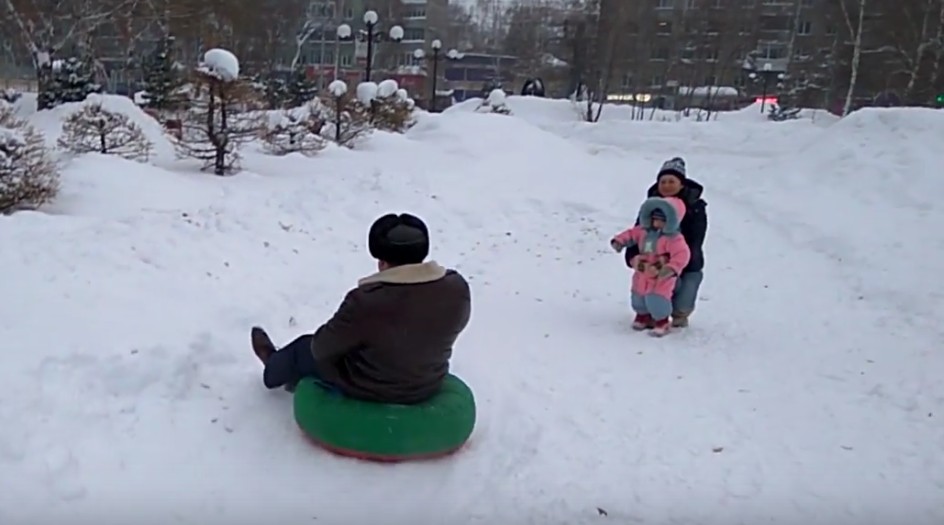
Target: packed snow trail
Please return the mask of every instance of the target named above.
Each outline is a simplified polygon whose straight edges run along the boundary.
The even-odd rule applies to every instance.
[[[575,124],[552,125],[554,102],[509,98],[517,117],[454,112],[427,117],[404,137],[377,135],[360,151],[327,150],[314,161],[247,155],[248,172],[228,179],[194,174],[168,162],[171,171],[92,156],[71,162],[63,198],[48,214],[24,213],[0,221],[0,260],[17,300],[0,303],[0,335],[8,344],[0,365],[0,524],[21,525],[38,521],[184,523],[263,521],[340,524],[383,518],[383,523],[412,523],[433,517],[442,523],[678,523],[880,523],[903,517],[918,525],[944,520],[944,430],[938,412],[944,400],[936,335],[889,323],[896,304],[865,297],[851,283],[869,281],[820,251],[794,229],[832,216],[799,200],[773,204],[743,187],[765,165],[764,189],[774,189],[791,165],[738,154],[736,143],[757,140],[774,155],[777,137],[783,150],[826,132],[806,123],[763,124],[748,122],[686,123],[608,124],[624,141]],[[473,287],[473,321],[456,349],[453,369],[476,390],[480,420],[468,448],[446,461],[388,466],[337,458],[311,446],[294,426],[288,393],[263,389],[259,365],[248,346],[248,327],[260,323],[280,343],[323,322],[357,278],[373,270],[365,247],[367,225],[389,210],[413,210],[431,226],[434,258],[467,274]],[[657,340],[629,330],[628,272],[607,244],[610,236],[630,223],[661,159],[687,151],[691,175],[705,184],[710,216],[705,284],[690,328]],[[849,202],[836,214],[899,213]],[[524,104],[543,106],[544,131],[529,123]],[[926,244],[923,263],[941,262],[941,252]],[[631,138],[641,130],[653,130],[636,147]],[[781,210],[794,212],[791,223],[776,220]],[[792,185],[780,195],[806,196]],[[920,218],[895,214],[904,226]]]

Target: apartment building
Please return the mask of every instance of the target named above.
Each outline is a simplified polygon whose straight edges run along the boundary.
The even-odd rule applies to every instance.
[[[618,51],[621,79],[615,97],[624,100],[650,101],[656,99],[668,106],[690,103],[679,98],[700,90],[687,89],[714,86],[725,88],[719,92],[737,93],[746,98],[789,93],[803,104],[828,105],[842,84],[844,57],[852,51],[840,41],[841,15],[835,3],[818,0],[623,0],[623,2],[603,3],[613,12],[600,14],[615,20],[626,20]]]

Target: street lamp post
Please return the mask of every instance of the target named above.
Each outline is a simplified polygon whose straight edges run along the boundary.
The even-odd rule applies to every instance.
[[[437,39],[431,42],[430,46],[432,50],[432,82],[430,99],[429,104],[429,112],[435,112],[438,74],[438,66],[442,44],[441,40]],[[449,50],[446,54],[447,59],[452,60],[460,60],[464,55],[454,48]],[[418,61],[427,58],[425,51],[419,48],[414,51],[414,56]]]
[[[379,16],[376,11],[369,10],[364,13],[363,20],[367,30],[358,30],[357,38],[362,42],[367,42],[367,50],[365,74],[365,82],[371,82],[372,63],[375,43],[379,43],[384,36],[384,34],[377,31],[377,27],[379,23]],[[338,41],[352,41],[354,38],[352,28],[347,24],[341,24],[337,29]],[[398,42],[402,41],[404,37],[404,31],[402,27],[398,25],[393,25],[387,34],[387,38],[391,41]]]
[[[757,81],[759,76],[762,81],[762,102],[760,110],[763,114],[765,110],[767,94],[770,80],[775,77],[781,82],[785,77],[784,73],[773,71],[770,63],[765,63],[760,71],[751,71],[748,75],[753,81]]]

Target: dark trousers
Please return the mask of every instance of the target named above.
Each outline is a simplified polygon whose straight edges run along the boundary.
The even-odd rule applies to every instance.
[[[263,378],[265,386],[270,389],[274,389],[284,386],[291,392],[302,378],[311,377],[323,382],[316,371],[314,358],[311,349],[312,335],[306,334],[299,337],[273,354],[268,360],[265,365]]]

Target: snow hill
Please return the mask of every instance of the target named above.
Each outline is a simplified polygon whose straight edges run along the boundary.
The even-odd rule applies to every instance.
[[[944,112],[931,110],[866,109],[841,120],[766,122],[755,107],[706,123],[633,121],[615,108],[596,124],[581,123],[568,102],[508,97],[513,116],[474,113],[467,103],[439,115],[423,115],[407,135],[375,134],[357,151],[329,148],[313,159],[246,154],[244,173],[220,179],[173,160],[166,148],[151,166],[94,155],[67,160],[61,199],[44,210],[0,217],[0,341],[0,524],[46,523],[232,524],[469,523],[875,524],[896,521],[925,525],[944,522],[944,358],[941,354],[944,250],[940,136],[944,136]],[[402,210],[420,214],[431,226],[434,259],[464,271],[473,285],[473,321],[456,350],[453,371],[471,383],[479,403],[479,423],[468,447],[449,460],[392,466],[333,457],[303,440],[292,419],[288,393],[266,391],[248,341],[249,326],[261,323],[281,342],[315,328],[333,311],[348,288],[374,268],[365,248],[367,226],[380,213]],[[662,159],[684,154],[692,176],[705,184],[710,216],[705,284],[690,328],[658,340],[630,331],[627,271],[607,240],[631,221]],[[20,110],[55,140],[61,114],[33,114],[27,103]]]

